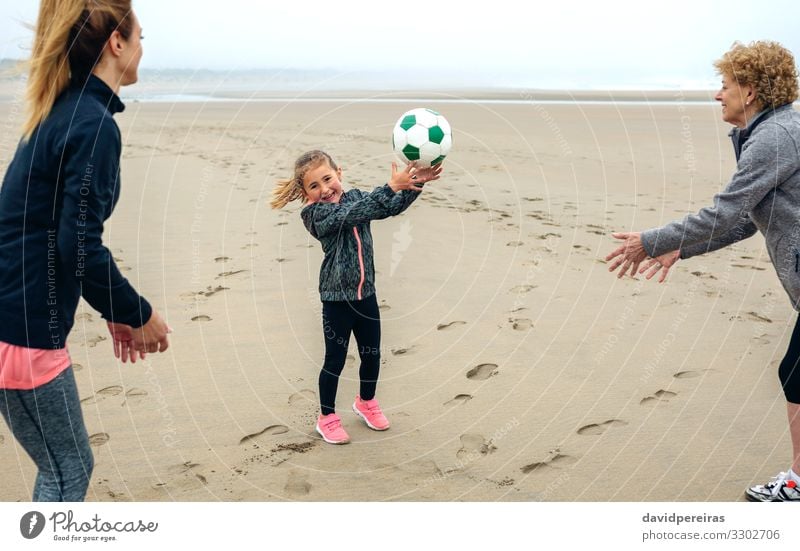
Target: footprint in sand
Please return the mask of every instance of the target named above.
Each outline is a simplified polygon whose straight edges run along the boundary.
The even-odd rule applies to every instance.
[[[763,334],[752,338],[751,341],[757,344],[761,345],[770,344],[771,340],[768,338],[768,334]]]
[[[211,321],[212,319],[210,316],[206,315],[199,315],[191,318],[191,321],[195,321],[204,322]]]
[[[187,461],[181,464],[171,466],[167,469],[169,474],[173,475],[177,475],[186,473],[190,471],[196,467],[201,466],[197,463],[194,463],[190,461]]]
[[[536,288],[538,286],[534,285],[529,285],[525,284],[527,285],[519,285],[514,287],[510,289],[510,292],[517,294],[521,294],[526,293]]]
[[[85,321],[89,322],[93,321],[92,314],[90,313],[80,313],[75,316],[75,320],[80,321]]]
[[[740,264],[731,264],[732,267],[742,268],[754,270],[759,271],[765,271],[766,268],[762,267],[748,265]]]
[[[529,473],[553,467],[562,467],[571,465],[577,462],[577,458],[566,454],[561,453],[560,449],[557,448],[548,452],[548,457],[544,460],[526,465],[520,468],[523,474],[529,474]]]
[[[383,304],[379,305],[379,310],[383,311],[392,309],[391,308],[391,306],[387,304]]]
[[[103,432],[97,433],[89,436],[89,442],[91,446],[96,447],[101,446],[105,444],[109,441],[110,437],[107,433]]]
[[[645,397],[640,401],[640,405],[651,405],[653,404],[669,402],[670,399],[676,397],[678,393],[667,391],[662,389],[654,393],[654,395]]]
[[[542,462],[535,462],[524,466],[520,468],[521,472],[524,474],[531,474],[529,473],[549,468],[548,462],[544,461]]]
[[[466,323],[466,322],[458,320],[447,323],[439,324],[437,326],[437,330],[445,330],[458,326],[467,324]]]
[[[249,243],[251,244],[247,244],[239,248],[243,250],[249,249],[254,247],[258,247],[258,244],[256,243]]]
[[[210,297],[223,291],[229,290],[230,288],[218,285],[217,287],[208,286],[202,291],[183,293],[180,296],[181,300],[185,302],[196,302],[202,298],[200,297]]]
[[[470,457],[474,458],[475,453],[484,456],[493,453],[497,448],[492,444],[491,440],[487,440],[480,434],[468,433],[460,436],[460,439],[462,446],[456,453],[456,457],[459,459]]]
[[[230,258],[226,256],[220,256],[214,258],[214,262],[220,263],[221,262],[225,262],[229,260],[230,260]]]
[[[447,406],[451,406],[462,405],[466,403],[471,400],[473,396],[469,394],[458,394],[452,399],[447,401],[443,405]]]
[[[248,435],[244,437],[240,440],[239,444],[244,444],[250,441],[255,439],[260,436],[265,435],[273,435],[284,434],[289,432],[289,428],[283,425],[271,425],[258,432]]]
[[[672,376],[679,379],[685,379],[701,377],[704,373],[715,372],[715,369],[703,369],[701,370],[690,370],[678,372]],[[662,392],[667,392],[665,391],[659,391]]]
[[[514,330],[521,331],[525,331],[530,330],[533,326],[532,320],[525,318],[509,318],[509,322]]]
[[[697,277],[712,279],[716,280],[717,278],[712,274],[708,274],[704,272],[700,271],[694,271],[690,273]]]
[[[307,478],[307,475],[303,473],[294,471],[290,471],[284,488],[287,494],[294,497],[304,496],[309,494],[312,487]]]
[[[288,401],[289,405],[305,405],[310,403],[316,405],[317,398],[317,394],[313,390],[307,389],[303,389],[289,396]]]
[[[276,226],[283,226],[288,225],[288,222],[280,222],[276,224],[274,225]]]
[[[478,380],[485,380],[497,374],[498,372],[498,365],[491,363],[487,363],[485,364],[481,364],[469,370],[466,375],[467,379]]]
[[[73,363],[72,366],[73,371],[80,371],[84,368],[83,367],[82,365],[77,363]]]
[[[405,355],[414,350],[415,346],[411,345],[413,346],[403,347],[393,348],[390,350],[392,355]]]
[[[239,270],[227,271],[218,274],[215,279],[224,278],[230,277],[238,274],[246,272],[248,270],[242,269]]]
[[[523,246],[524,244],[524,242],[520,241],[511,241],[506,244],[506,246],[511,247],[516,247]]]
[[[752,319],[759,321],[768,323],[772,323],[772,320],[770,318],[763,316],[751,311],[752,312],[747,312],[747,315]]]
[[[90,348],[94,348],[97,344],[106,340],[107,340],[107,338],[103,336],[99,335],[95,335],[95,336],[87,338],[85,342],[86,346]]]
[[[629,425],[626,421],[614,419],[613,419],[597,424],[589,424],[578,429],[577,434],[582,435],[600,435],[610,428],[615,427],[620,427]]]
[[[168,468],[168,472],[172,477],[183,475],[189,476],[189,480],[196,479],[204,485],[208,484],[206,476],[195,471],[197,467],[200,467],[200,464],[191,461],[187,461],[178,465],[174,465]],[[166,486],[166,483],[161,483],[154,486],[154,488]],[[185,485],[187,480],[185,477],[180,485]]]
[[[125,396],[126,398],[122,405],[124,408],[129,402],[133,405],[137,404],[143,401],[148,394],[146,390],[139,388],[134,387],[125,392]]]
[[[109,397],[113,396],[117,396],[123,392],[123,387],[115,385],[98,390],[94,395],[84,399],[79,402],[82,404],[87,405],[97,403]]]

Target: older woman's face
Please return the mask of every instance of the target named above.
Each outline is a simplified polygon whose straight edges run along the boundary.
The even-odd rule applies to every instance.
[[[746,126],[749,118],[755,108],[752,103],[755,98],[755,89],[750,85],[740,86],[736,80],[724,74],[722,81],[722,86],[714,98],[721,102],[722,110],[722,117],[724,121],[741,128]]]

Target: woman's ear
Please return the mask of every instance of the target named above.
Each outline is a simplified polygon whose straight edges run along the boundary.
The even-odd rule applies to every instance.
[[[121,34],[118,30],[114,30],[108,40],[107,45],[109,50],[114,57],[119,57],[122,53],[125,47],[124,40]]]
[[[746,90],[745,99],[746,105],[752,104],[757,98],[757,94],[755,89],[753,85],[746,85]]]

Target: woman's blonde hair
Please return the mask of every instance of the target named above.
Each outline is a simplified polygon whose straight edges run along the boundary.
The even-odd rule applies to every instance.
[[[326,152],[319,150],[313,150],[303,154],[295,161],[294,168],[294,174],[292,178],[281,180],[277,182],[272,194],[272,199],[270,203],[273,209],[281,209],[291,202],[298,199],[305,203],[307,199],[303,186],[303,182],[305,175],[308,171],[316,168],[323,163],[327,163],[333,170],[338,170],[338,167],[331,157]]]
[[[106,43],[115,30],[119,31],[123,38],[128,39],[133,29],[133,18],[129,16],[131,12],[131,0],[41,0],[38,17],[34,30],[34,40],[31,58],[28,63],[27,102],[27,115],[23,127],[24,139],[29,139],[36,127],[47,117],[56,99],[69,84],[71,79],[80,82],[88,78],[101,56]]]
[[[746,45],[736,41],[721,58],[713,63],[720,75],[730,77],[740,85],[751,85],[756,89],[757,98],[762,108],[774,108],[797,101],[798,95],[798,73],[794,58],[791,52],[775,41],[756,41]]]

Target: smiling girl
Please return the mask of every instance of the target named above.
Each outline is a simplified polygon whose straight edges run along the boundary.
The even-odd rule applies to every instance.
[[[356,337],[360,356],[360,392],[353,402],[353,410],[373,430],[386,430],[390,425],[375,398],[380,362],[380,318],[374,283],[373,245],[369,222],[397,215],[405,211],[418,196],[424,183],[439,179],[442,165],[421,169],[410,163],[401,172],[393,162],[390,181],[369,193],[355,189],[344,192],[342,188],[342,171],[326,152],[315,150],[301,155],[295,163],[293,177],[279,182],[273,193],[272,208],[280,209],[295,199],[307,204],[300,213],[305,227],[322,245],[324,256],[320,272],[319,290],[322,303],[323,329],[326,349],[324,363],[319,378],[320,413],[315,429],[327,443],[344,444],[350,440],[334,409],[339,378],[345,363],[351,333]]]

